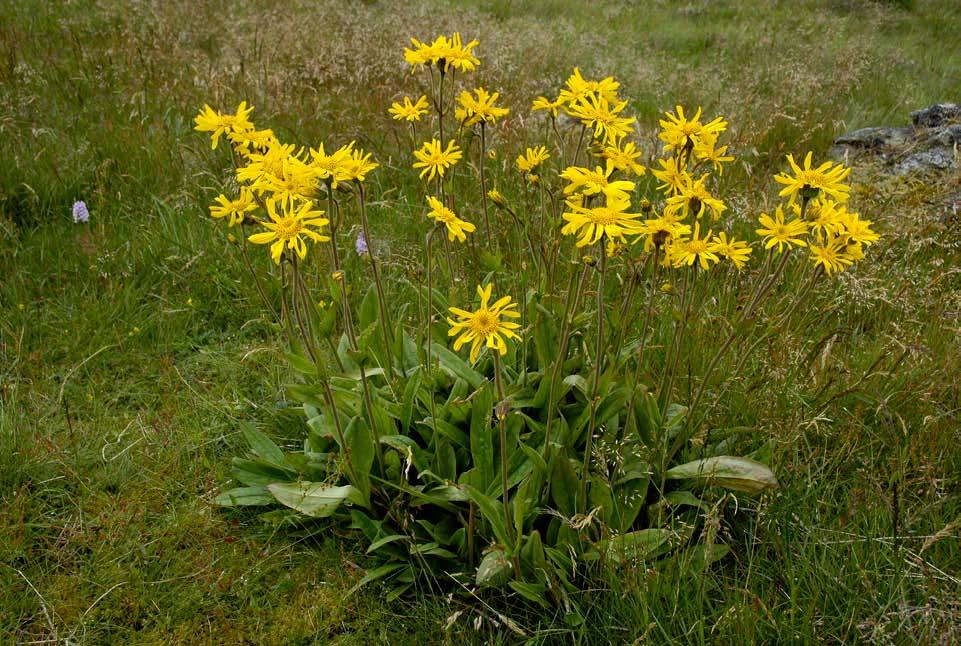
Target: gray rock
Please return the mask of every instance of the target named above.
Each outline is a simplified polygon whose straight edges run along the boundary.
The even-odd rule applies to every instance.
[[[929,145],[938,145],[948,147],[954,146],[956,144],[961,144],[961,123],[943,126],[936,129],[928,134],[925,141]]]
[[[908,142],[914,136],[914,129],[910,127],[867,127],[842,135],[835,140],[835,144],[860,149],[875,149],[899,146]]]
[[[961,105],[950,103],[940,103],[912,112],[910,116],[915,127],[924,128],[929,128],[938,127],[945,124],[950,121],[961,120]]]
[[[937,147],[914,153],[909,155],[895,164],[892,171],[897,175],[929,170],[945,170],[951,168],[954,164],[955,157],[953,149],[944,147]]]

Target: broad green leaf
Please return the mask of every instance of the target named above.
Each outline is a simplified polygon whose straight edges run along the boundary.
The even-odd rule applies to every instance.
[[[367,555],[374,552],[381,547],[399,540],[403,540],[407,538],[406,536],[398,534],[394,534],[382,538],[370,544],[366,551]]]
[[[347,592],[347,596],[351,595],[365,585],[372,582],[389,576],[395,573],[399,570],[411,567],[406,563],[390,563],[367,571],[364,577]]]
[[[755,494],[770,488],[775,488],[779,486],[774,474],[764,465],[751,459],[731,456],[719,456],[694,461],[674,467],[665,473],[666,479],[690,479],[698,481],[707,486],[718,486],[751,494]]]
[[[534,602],[546,609],[550,608],[546,595],[547,586],[540,583],[532,583],[517,581],[509,581],[508,584],[512,589],[526,599]]]
[[[375,285],[372,283],[368,289],[362,301],[359,311],[359,329],[365,330],[372,326],[377,321],[378,315],[378,306]]]
[[[512,566],[511,562],[506,553],[503,549],[495,548],[486,553],[478,567],[476,573],[475,583],[479,586],[484,587],[498,587],[504,584],[511,578]]]
[[[371,469],[375,458],[375,448],[372,434],[364,418],[357,416],[352,418],[344,433],[348,456],[352,469],[346,470],[347,476],[356,476],[356,481],[351,483],[362,493],[364,499],[369,498]]]
[[[646,560],[660,555],[670,550],[673,545],[676,533],[670,529],[650,528],[619,535],[610,539],[599,541],[595,545],[597,551],[613,564]]]
[[[503,545],[509,545],[509,537],[504,517],[503,506],[499,501],[489,497],[470,485],[464,485],[467,494],[472,501],[476,504],[484,517],[490,525],[495,535],[496,540]]]
[[[363,506],[367,505],[359,490],[350,485],[332,487],[324,483],[301,482],[303,483],[274,483],[266,487],[278,502],[310,517],[321,518],[331,516],[341,504],[347,501]]]
[[[233,457],[231,472],[235,479],[247,486],[265,486],[272,483],[296,480],[298,476],[293,470],[271,464],[259,459],[255,460]]]
[[[432,343],[431,348],[432,352],[437,358],[442,369],[446,372],[451,375],[465,380],[472,388],[477,389],[486,381],[484,377],[473,369],[469,364],[444,346],[437,343]]]
[[[271,494],[265,486],[254,486],[252,487],[244,487],[234,488],[224,492],[217,496],[214,500],[214,504],[223,507],[256,506],[275,504],[276,500]]]
[[[266,461],[279,466],[285,466],[284,452],[264,434],[248,423],[241,423],[241,430],[244,437],[254,454]]]
[[[293,353],[287,353],[286,357],[291,366],[299,373],[309,376],[317,376],[317,368],[315,364],[301,354]]]
[[[480,480],[479,489],[486,491],[494,480],[494,454],[493,439],[494,431],[491,424],[491,418],[493,406],[493,397],[491,387],[487,385],[477,391],[472,400],[472,407],[470,429],[470,448],[474,468],[478,470]]]
[[[562,455],[557,455],[553,461],[553,469],[551,477],[551,493],[554,503],[562,514],[569,517],[575,513],[577,497],[580,489],[581,483],[569,459]]]

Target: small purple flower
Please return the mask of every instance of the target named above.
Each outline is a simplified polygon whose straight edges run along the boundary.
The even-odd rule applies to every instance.
[[[361,231],[358,235],[355,241],[355,245],[356,253],[360,256],[369,253],[368,245],[365,237],[363,232]]]
[[[74,223],[85,223],[89,221],[89,211],[84,201],[77,201],[73,204],[72,211],[73,219]]]

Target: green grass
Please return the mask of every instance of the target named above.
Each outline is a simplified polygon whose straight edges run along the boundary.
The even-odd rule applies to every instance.
[[[521,639],[481,606],[469,609],[445,632],[445,621],[459,606],[424,596],[387,605],[375,589],[346,598],[345,593],[363,574],[364,558],[350,540],[303,528],[270,527],[251,515],[219,512],[209,501],[229,480],[229,457],[244,452],[238,423],[252,421],[284,445],[297,447],[303,434],[295,412],[285,408],[288,374],[275,331],[265,324],[240,259],[205,209],[224,179],[224,161],[191,126],[199,105],[255,104],[257,121],[294,142],[359,142],[384,164],[370,179],[372,197],[408,203],[373,205],[374,238],[389,239],[389,264],[415,267],[419,229],[406,225],[423,199],[407,177],[407,143],[384,115],[389,101],[417,87],[398,61],[408,37],[456,29],[481,40],[479,81],[503,92],[515,115],[494,138],[505,159],[525,142],[539,142],[526,115],[530,98],[555,91],[573,66],[618,77],[641,124],[640,140],[651,154],[657,115],[679,102],[726,115],[741,165],[731,171],[741,225],[774,202],[770,176],[786,152],[825,151],[835,135],[861,126],[906,124],[909,110],[957,97],[961,10],[954,2],[834,2],[546,3],[480,0],[469,3],[259,3],[223,9],[197,3],[8,3],[0,6],[0,591],[0,643],[61,639],[79,643],[506,643]],[[950,643],[960,639],[961,438],[958,434],[961,292],[959,221],[939,212],[942,196],[959,190],[959,177],[888,179],[865,167],[856,171],[856,205],[886,236],[860,267],[810,304],[828,325],[798,327],[762,350],[711,415],[716,427],[749,427],[739,448],[749,452],[770,438],[781,489],[775,496],[731,502],[724,533],[735,554],[706,576],[692,577],[682,562],[625,574],[620,590],[584,593],[590,616],[584,626],[565,626],[559,617],[521,614],[517,619],[534,643],[806,643],[817,642]],[[74,226],[68,213],[75,199],[88,201],[91,224]],[[697,338],[708,340],[723,333],[705,326]]]

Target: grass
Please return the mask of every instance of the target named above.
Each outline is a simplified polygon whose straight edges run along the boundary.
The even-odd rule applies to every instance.
[[[0,639],[3,643],[377,643],[510,642],[521,639],[481,607],[443,628],[456,607],[426,596],[385,605],[375,589],[346,598],[344,593],[363,573],[364,558],[347,538],[262,524],[255,516],[218,512],[209,502],[229,480],[229,457],[244,452],[237,425],[249,420],[291,448],[302,441],[298,417],[285,404],[286,368],[276,334],[265,324],[237,254],[205,212],[223,179],[223,162],[192,129],[191,117],[204,102],[224,107],[249,98],[260,121],[294,142],[357,140],[384,164],[371,178],[371,195],[408,202],[409,210],[373,204],[376,238],[389,240],[389,262],[414,267],[418,229],[402,224],[417,213],[418,188],[399,177],[408,162],[403,131],[392,130],[384,113],[388,102],[416,87],[398,62],[407,37],[457,29],[481,40],[481,82],[503,91],[516,118],[497,134],[496,146],[512,152],[528,134],[527,100],[554,89],[574,66],[619,78],[642,125],[641,140],[651,153],[657,115],[679,102],[728,117],[741,166],[731,173],[736,215],[745,223],[774,200],[769,177],[787,151],[826,150],[835,135],[861,126],[906,123],[909,110],[954,97],[961,60],[955,3],[803,2],[578,3],[478,2],[255,3],[220,9],[194,3],[9,3],[0,7],[0,349]],[[735,554],[706,576],[693,577],[683,563],[625,574],[622,589],[584,593],[592,614],[581,627],[536,614],[518,618],[533,643],[957,642],[961,623],[961,452],[958,433],[961,293],[959,222],[940,203],[961,186],[958,176],[891,179],[866,166],[856,170],[856,204],[886,236],[863,265],[810,307],[828,313],[829,326],[788,330],[752,363],[712,415],[718,427],[747,426],[741,447],[749,451],[769,439],[782,488],[776,496],[738,500],[723,531]],[[90,226],[73,226],[68,211],[76,198],[91,206]]]

